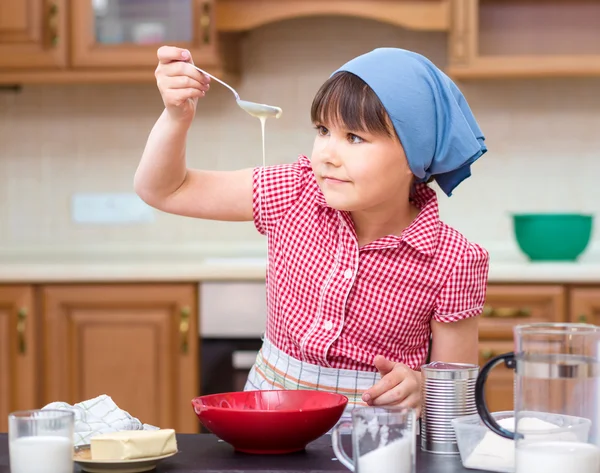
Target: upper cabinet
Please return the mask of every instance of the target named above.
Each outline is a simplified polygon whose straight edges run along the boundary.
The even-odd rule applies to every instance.
[[[153,81],[157,60],[157,48],[165,44],[190,49],[196,64],[216,74],[222,73],[223,63],[215,23],[215,0],[0,0],[0,83],[111,82]]]
[[[330,0],[326,2],[319,0],[217,0],[216,6],[217,10],[216,20],[218,31],[246,31],[270,23],[294,18],[314,16],[352,16],[375,20],[392,24],[409,29],[428,31],[447,31],[449,27],[450,0]]]
[[[67,60],[67,52],[65,40],[66,34],[65,0],[0,0],[0,68],[33,68],[43,69],[65,67]]]
[[[73,66],[100,68],[113,67],[128,68],[148,66],[156,67],[157,59],[156,53],[158,46],[166,44],[189,49],[197,62],[207,66],[217,66],[216,33],[214,26],[214,0],[79,0],[71,2],[72,10],[71,46]]]
[[[449,42],[449,75],[459,79],[500,78],[517,77],[600,76],[600,2],[596,0],[452,0],[451,23]]]
[[[160,45],[168,44],[190,49],[196,64],[219,76],[231,72],[238,72],[239,33],[273,22],[302,17],[335,15],[359,17],[376,20],[415,30],[447,32],[450,26],[450,0],[333,0],[326,2],[319,0],[32,0],[26,1],[0,0],[0,84],[76,82],[152,82],[157,62],[156,51]]]
[[[239,40],[244,32],[272,23],[297,18],[323,16],[348,16],[378,21],[411,30],[448,33],[448,74],[455,79],[507,78],[511,77],[600,76],[600,0],[328,0],[169,0],[0,0],[0,83],[103,82],[154,81],[157,48],[164,44],[179,46],[191,50],[196,64],[219,76],[229,72],[238,72]]]

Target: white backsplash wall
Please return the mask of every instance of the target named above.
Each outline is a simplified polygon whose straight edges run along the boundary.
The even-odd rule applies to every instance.
[[[19,249],[45,248],[132,247],[172,248],[185,254],[188,248],[213,248],[213,244],[234,248],[237,244],[261,248],[263,240],[251,223],[227,223],[196,220],[157,213],[155,223],[120,225],[78,225],[71,222],[70,197],[75,192],[132,192],[132,179],[149,131],[163,108],[155,85],[128,85],[26,86],[21,93],[0,92],[0,249],[17,254]],[[514,247],[510,211],[579,211],[600,213],[600,187],[596,182],[600,169],[600,79],[548,79],[544,80],[506,80],[459,83],[486,135],[489,152],[473,166],[473,177],[463,183],[449,199],[440,193],[442,217],[470,238],[492,248]],[[422,52],[443,68],[445,63],[446,40],[443,34],[416,33],[373,22],[347,18],[313,18],[273,24],[250,33],[244,38],[243,75],[237,87],[242,98],[281,106],[285,112],[279,120],[267,122],[267,164],[294,161],[299,153],[310,154],[314,132],[308,117],[313,94],[330,73],[348,59],[379,46],[397,46]],[[239,110],[229,92],[213,82],[211,92],[200,104],[188,141],[189,165],[213,169],[230,169],[258,165],[261,161],[260,122]]]

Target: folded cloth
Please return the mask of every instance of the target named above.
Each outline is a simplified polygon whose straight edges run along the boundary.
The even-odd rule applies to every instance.
[[[95,436],[102,433],[129,430],[157,430],[160,428],[150,425],[141,423],[138,419],[132,416],[127,412],[118,408],[110,396],[104,394],[95,398],[72,405],[62,402],[52,402],[41,409],[49,409],[68,410],[74,412],[75,417],[74,424],[74,444],[77,446],[91,443],[90,439]]]

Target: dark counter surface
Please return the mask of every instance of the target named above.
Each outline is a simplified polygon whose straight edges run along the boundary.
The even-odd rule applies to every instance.
[[[273,473],[286,472],[310,473],[333,472],[349,472],[336,458],[331,445],[331,437],[326,435],[308,445],[306,451],[287,455],[268,456],[236,453],[230,445],[219,440],[212,434],[177,434],[179,453],[160,462],[154,472],[159,473],[216,473],[263,472]],[[459,455],[435,455],[422,452],[417,447],[417,473],[473,473],[480,470],[469,470],[462,468]],[[0,473],[9,473],[8,434],[0,434]],[[80,471],[76,465],[75,471]]]

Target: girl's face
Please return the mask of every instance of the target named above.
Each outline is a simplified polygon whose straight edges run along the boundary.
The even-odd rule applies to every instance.
[[[332,208],[351,212],[373,210],[383,210],[396,207],[404,202],[398,202],[402,195],[406,196],[407,190],[412,183],[413,177],[407,162],[404,150],[396,135],[390,136],[386,134],[352,130],[348,129],[342,124],[317,122],[315,125],[317,130],[311,158],[312,168],[327,203]]]

